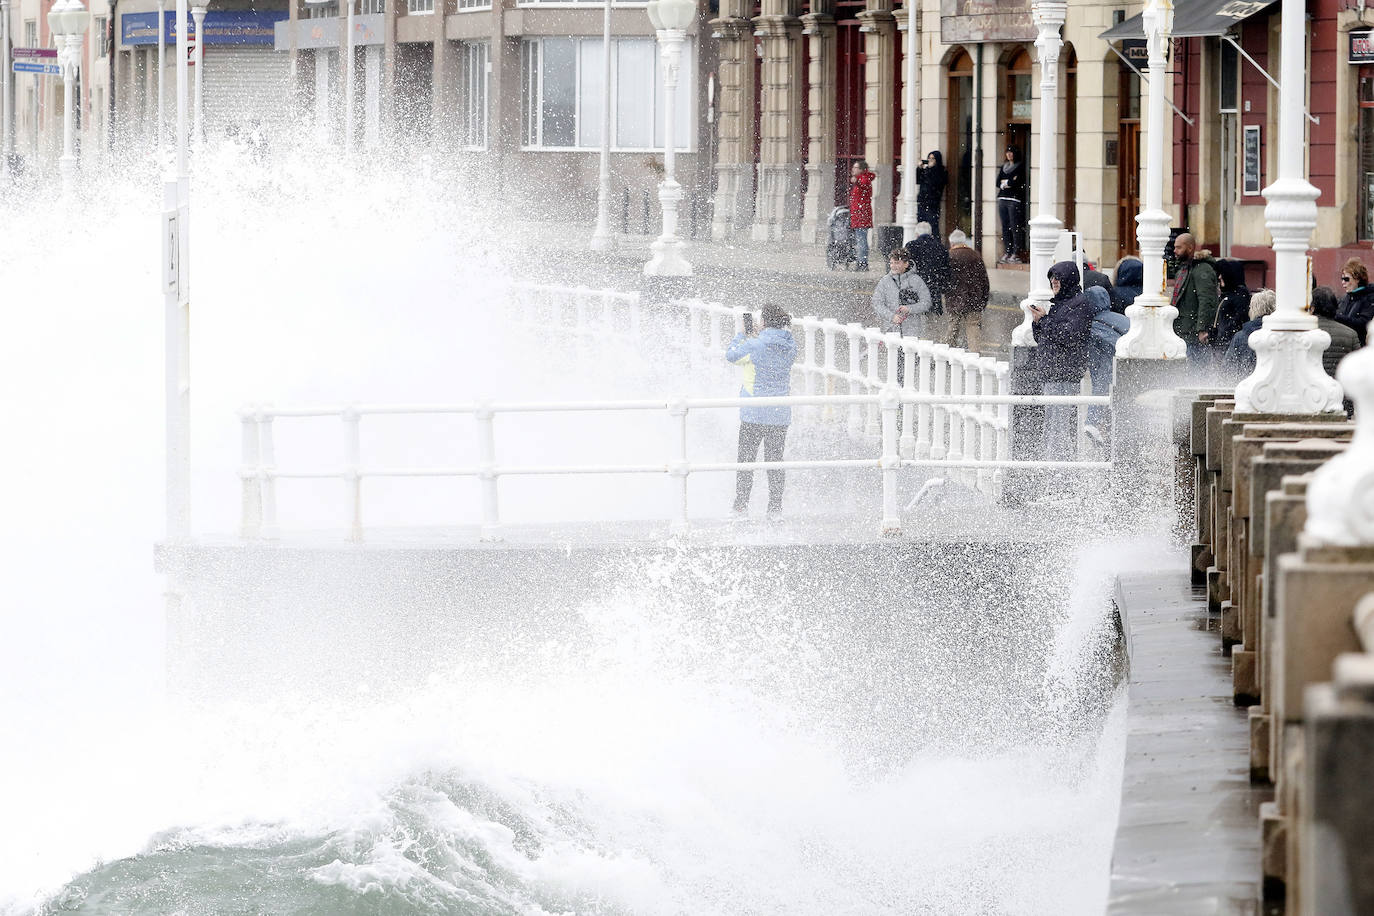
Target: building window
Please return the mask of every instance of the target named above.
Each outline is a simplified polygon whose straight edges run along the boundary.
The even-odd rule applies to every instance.
[[[407,0],[408,5],[407,8],[409,14],[425,14],[434,12],[434,0]]]
[[[37,20],[26,20],[24,24],[25,47],[34,48],[38,46]]]
[[[551,4],[560,5],[579,5],[588,4],[599,6],[604,5],[604,0],[518,0],[518,6]],[[626,6],[642,7],[647,5],[647,0],[612,0],[612,4],[617,7]]]
[[[460,105],[459,140],[462,146],[469,149],[485,149],[487,145],[487,109],[488,103],[489,41],[463,41],[458,43],[460,89],[461,97]]]
[[[380,14],[385,13],[385,0],[361,0],[359,7],[359,15]]]
[[[103,16],[94,18],[93,22],[92,37],[94,45],[94,55],[97,60],[107,57],[108,43],[108,18]]]
[[[602,41],[598,38],[547,38],[522,42],[522,145],[533,148],[598,148],[601,143],[603,91]],[[619,149],[656,149],[663,145],[662,105],[663,83],[656,42],[645,39],[615,39],[611,57],[612,146]],[[692,148],[694,58],[692,41],[684,45],[676,97],[675,146],[680,149]]]
[[[338,2],[328,2],[326,3],[306,3],[306,19],[312,19],[337,18],[339,14]]]
[[[492,0],[458,0],[458,8],[460,11],[465,10],[484,10],[492,8]]]

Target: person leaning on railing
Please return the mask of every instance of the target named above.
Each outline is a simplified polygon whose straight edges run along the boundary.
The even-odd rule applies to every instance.
[[[790,395],[790,375],[797,351],[796,343],[790,331],[791,318],[780,306],[767,304],[762,307],[762,328],[755,332],[752,326],[752,316],[746,313],[746,333],[737,334],[726,350],[726,359],[744,369],[741,397],[784,397]],[[787,430],[791,419],[791,408],[787,406],[744,407],[740,411],[738,463],[754,463],[762,443],[765,462],[782,462]],[[738,518],[747,515],[754,474],[753,470],[739,470],[733,511]],[[769,518],[781,516],[785,471],[768,470]]]

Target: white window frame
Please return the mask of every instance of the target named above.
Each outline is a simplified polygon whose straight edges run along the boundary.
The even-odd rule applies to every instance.
[[[434,0],[407,0],[407,11],[408,15],[432,15],[435,11],[435,4]]]
[[[536,6],[542,8],[584,9],[590,7],[594,8],[604,6],[604,0],[517,0],[517,6]],[[647,8],[648,0],[612,0],[612,8]]]
[[[94,59],[103,59],[107,57],[108,47],[108,18],[104,16],[93,17],[92,37],[94,42]]]
[[[490,58],[491,41],[487,40],[458,41],[459,70],[461,107],[458,113],[463,136],[462,150],[484,151],[488,148],[489,136],[489,96],[491,67]],[[480,85],[480,93],[474,98],[473,88],[474,82]]]
[[[384,14],[386,11],[386,0],[360,0],[359,9],[359,15],[369,15]]]
[[[333,2],[306,4],[306,19],[310,20],[339,18],[339,5],[337,0]]]
[[[458,0],[457,11],[458,13],[488,10],[492,9],[492,0]]]
[[[24,22],[25,45],[28,47],[37,47],[38,43],[38,28],[36,19],[29,19]]]
[[[597,152],[600,146],[542,146],[542,127],[543,75],[541,66],[543,37],[526,39],[521,42],[521,59],[522,81],[521,89],[522,119],[521,150],[529,152]],[[617,116],[619,97],[619,54],[612,53],[611,97],[612,152],[662,152],[661,147],[626,147],[618,145],[619,121]],[[688,106],[686,137],[680,138],[677,153],[692,153],[697,151],[697,108],[695,104]],[[573,54],[575,98],[574,136],[581,135],[581,56],[580,49]],[[679,72],[679,81],[695,81],[698,51],[694,38],[687,38],[684,56],[690,55],[690,67],[684,65]],[[613,45],[623,41],[647,41],[654,46],[653,62],[656,69],[660,66],[656,39],[650,36],[612,36]],[[663,115],[661,92],[654,92],[651,133],[656,133]],[[583,41],[600,41],[599,36],[566,36],[576,43]],[[575,7],[585,7],[587,3],[574,3]],[[559,35],[556,40],[568,40]],[[531,86],[535,92],[531,98]]]

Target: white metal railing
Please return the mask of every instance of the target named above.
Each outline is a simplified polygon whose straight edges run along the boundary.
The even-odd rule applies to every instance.
[[[959,412],[1004,408],[1012,404],[1055,405],[1108,403],[1107,397],[916,394],[889,387],[876,394],[821,395],[568,402],[496,403],[489,402],[445,405],[366,405],[289,409],[258,407],[242,411],[243,442],[241,535],[246,538],[275,538],[278,534],[276,482],[285,479],[334,479],[343,481],[349,539],[360,540],[363,532],[362,483],[367,478],[432,477],[477,478],[481,485],[481,535],[484,540],[499,539],[500,519],[498,484],[501,477],[547,475],[662,474],[668,476],[674,497],[673,529],[681,532],[688,528],[687,480],[693,473],[765,470],[837,469],[882,472],[882,533],[900,533],[901,525],[897,505],[896,472],[903,467],[960,468],[975,462],[979,470],[993,472],[1008,468],[1068,468],[1103,471],[1111,466],[1106,462],[1013,461],[1006,456],[1006,438],[965,436],[960,447],[970,450],[967,456],[950,451],[947,457],[901,457],[897,414],[910,409],[943,409],[958,417]],[[875,409],[879,415],[881,449],[878,456],[762,462],[691,461],[688,457],[688,414],[695,410],[737,408],[746,406],[839,406]],[[559,413],[588,411],[666,412],[671,421],[671,450],[663,461],[632,464],[547,465],[503,465],[496,462],[495,417],[504,413]],[[361,462],[361,422],[370,415],[471,415],[477,424],[478,462],[472,465],[417,467],[367,467]],[[274,423],[281,418],[338,418],[344,426],[343,464],[334,468],[284,470],[276,467]]]

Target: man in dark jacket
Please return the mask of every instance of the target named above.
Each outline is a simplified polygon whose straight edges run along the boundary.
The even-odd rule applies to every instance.
[[[1053,295],[1048,312],[1040,308],[1031,308],[1036,349],[1036,366],[1043,382],[1043,393],[1047,395],[1073,395],[1079,393],[1080,384],[1088,365],[1094,306],[1081,289],[1077,266],[1072,261],[1062,261],[1051,267],[1048,276]],[[1070,460],[1074,455],[1075,437],[1073,428],[1076,409],[1072,406],[1052,406],[1045,409],[1045,439],[1046,457],[1050,460]]]
[[[965,349],[974,352],[981,352],[982,343],[981,339],[983,314],[988,303],[990,288],[988,273],[981,255],[972,248],[964,232],[956,230],[949,235],[949,283],[945,304],[947,323],[944,343],[952,347],[957,345],[962,331],[965,341]]]
[[[1317,317],[1319,329],[1327,332],[1331,338],[1330,344],[1322,355],[1323,367],[1329,376],[1335,378],[1337,366],[1344,357],[1361,346],[1358,336],[1352,328],[1335,319],[1339,307],[1334,291],[1327,287],[1318,287],[1312,294],[1312,312]]]
[[[1174,247],[1178,268],[1172,302],[1178,313],[1173,325],[1175,333],[1184,341],[1191,359],[1204,359],[1207,353],[1207,346],[1215,323],[1218,303],[1218,279],[1212,260],[1206,252],[1199,252],[1192,234],[1184,233],[1176,238]]]
[[[1219,302],[1215,326],[1210,336],[1209,343],[1216,350],[1225,351],[1234,337],[1248,320],[1251,294],[1246,285],[1243,264],[1238,260],[1224,259],[1215,262],[1219,279]]]
[[[1339,306],[1336,319],[1354,330],[1363,347],[1367,339],[1367,327],[1374,314],[1374,286],[1370,286],[1370,280],[1367,268],[1359,259],[1352,258],[1348,260],[1342,268],[1341,281],[1346,293]]]
[[[932,233],[932,226],[924,221],[915,226],[915,238],[905,246],[911,257],[914,270],[925,282],[932,298],[932,311],[937,314],[941,313],[943,297],[947,291],[949,280],[949,257],[944,247]]]

